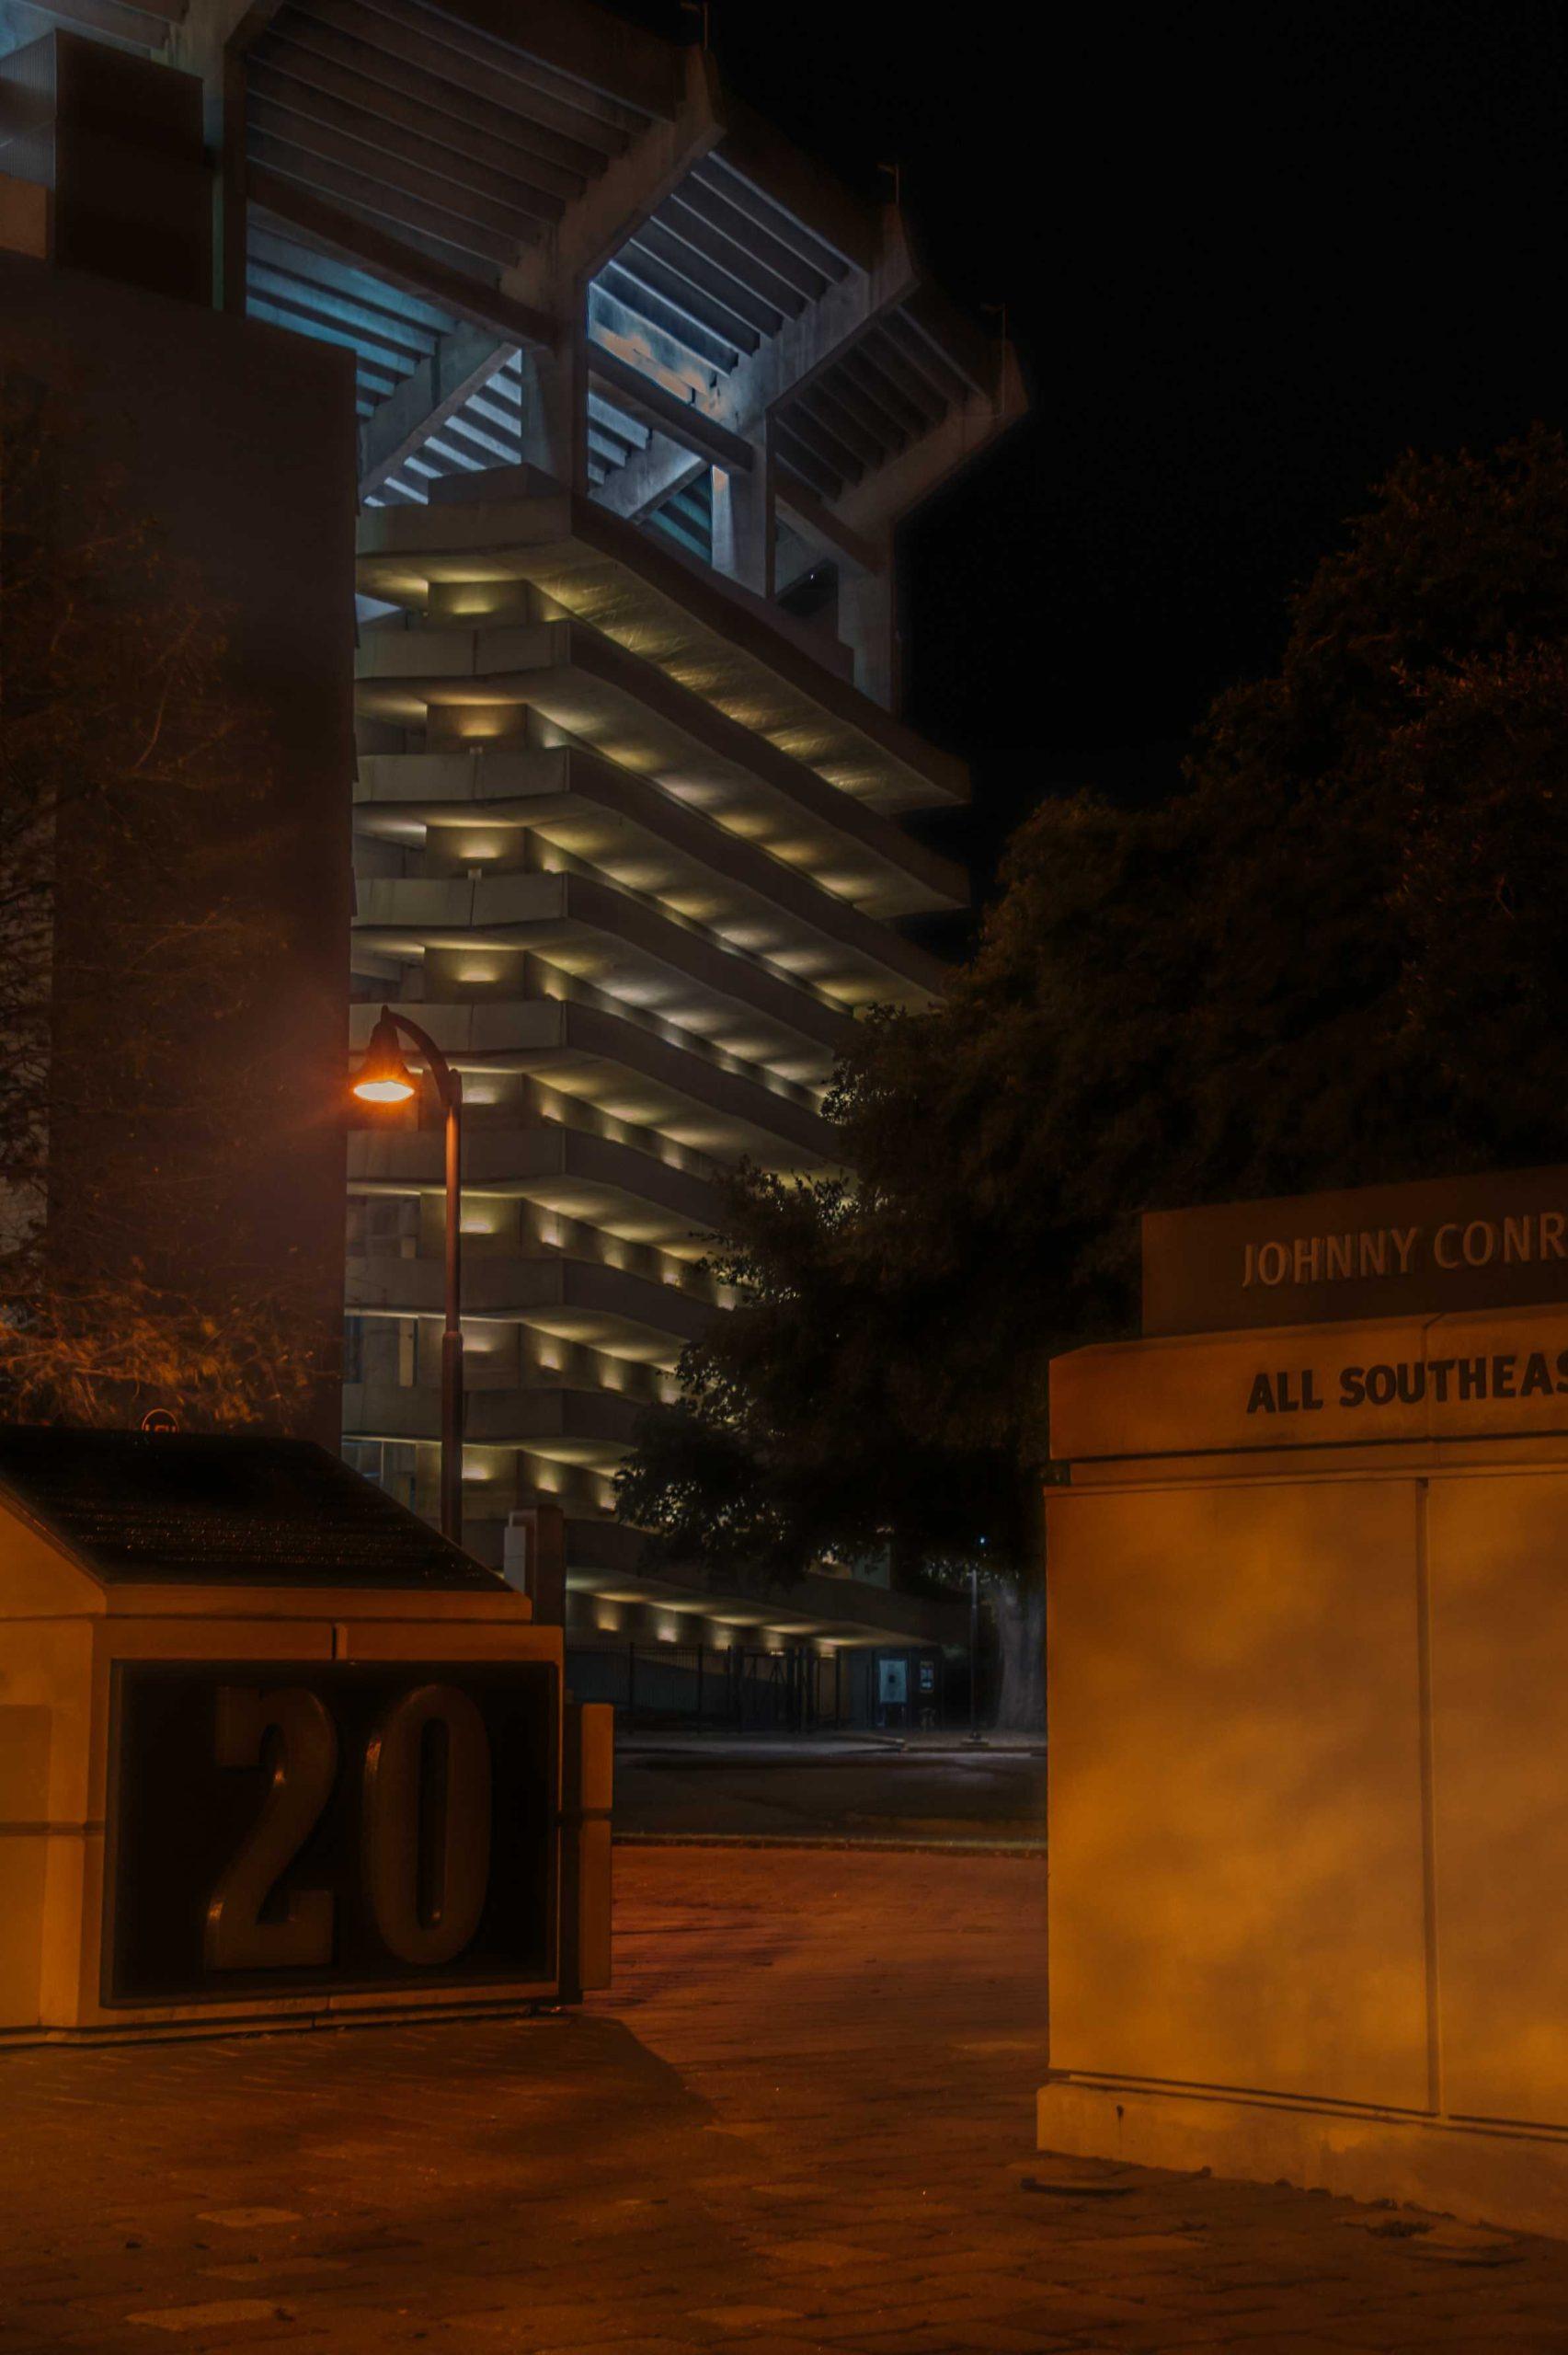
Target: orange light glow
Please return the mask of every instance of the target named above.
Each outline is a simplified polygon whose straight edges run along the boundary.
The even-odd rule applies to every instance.
[[[350,1092],[361,1101],[380,1105],[406,1103],[417,1095],[417,1086],[405,1063],[399,1046],[396,1022],[389,1008],[383,1007],[370,1038],[358,1075],[350,1082]]]

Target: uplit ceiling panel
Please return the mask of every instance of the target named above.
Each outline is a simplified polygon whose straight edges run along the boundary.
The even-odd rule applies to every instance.
[[[684,362],[697,385],[725,375],[849,273],[850,262],[715,154],[696,167],[619,248],[589,290],[589,329],[605,330],[618,350],[629,328],[646,331],[647,349],[665,369]],[[622,350],[635,366],[636,352]]]
[[[456,321],[438,306],[392,286],[304,240],[298,232],[271,222],[264,213],[252,209],[247,225],[246,307],[250,315],[354,351],[357,407],[363,418],[430,354],[439,337],[453,331]]]
[[[420,504],[428,501],[430,483],[448,476],[519,464],[522,455],[524,387],[520,352],[514,350],[464,401],[425,435],[395,471],[364,496],[368,507]]]

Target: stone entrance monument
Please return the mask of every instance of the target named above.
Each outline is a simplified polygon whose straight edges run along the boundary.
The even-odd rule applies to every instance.
[[[1568,2232],[1568,1171],[1555,1169],[1160,1215],[1144,1221],[1145,1338],[1066,1355],[1052,1369],[1051,1430],[1059,1480],[1047,1499],[1051,2068],[1037,2106],[1041,2148],[1393,2198],[1536,2230]]]
[[[574,1706],[564,1688],[562,1629],[535,1624],[527,1600],[314,1444],[292,1440],[0,1427],[0,2041],[288,2024],[573,1998],[609,1981],[610,1708]]]

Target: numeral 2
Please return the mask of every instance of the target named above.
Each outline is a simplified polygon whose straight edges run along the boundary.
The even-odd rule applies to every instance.
[[[267,1733],[275,1733],[269,1785],[260,1815],[245,1844],[223,1875],[206,1911],[204,1960],[213,1970],[322,1966],[331,1960],[333,1943],[333,1898],[326,1890],[291,1893],[280,1919],[263,1923],[260,1910],[315,1826],[330,1794],[337,1768],[338,1739],[334,1721],[319,1697],[300,1686],[266,1693],[227,1685],[217,1694],[215,1752],[219,1766],[244,1767],[259,1763]]]

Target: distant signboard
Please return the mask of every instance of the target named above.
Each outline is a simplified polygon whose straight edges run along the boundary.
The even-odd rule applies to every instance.
[[[1424,1181],[1148,1214],[1142,1220],[1143,1331],[1154,1337],[1568,1302],[1568,1169],[1550,1168]]]

